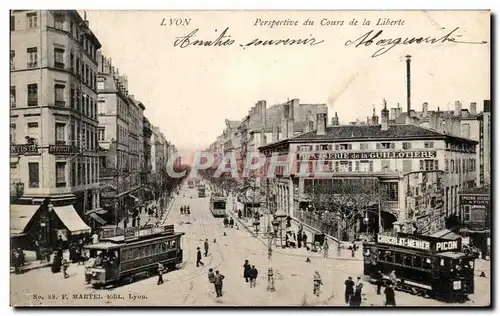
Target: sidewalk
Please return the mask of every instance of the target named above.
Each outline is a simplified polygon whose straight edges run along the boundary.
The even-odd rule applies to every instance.
[[[350,250],[348,250],[345,243],[340,243],[342,248],[339,253],[336,240],[329,236],[325,236],[329,239],[329,253],[328,258],[340,260],[363,261],[362,251],[361,249],[357,250],[354,258],[353,258]],[[280,241],[278,238],[277,243],[277,247],[273,241],[273,251],[284,254],[314,258],[323,258],[323,251],[314,252],[312,251],[307,251],[305,247],[299,248],[284,248],[280,247]],[[237,208],[233,211],[231,197],[229,197],[227,206],[228,216],[233,217],[238,226],[244,228],[255,237],[255,228],[253,225],[253,218],[246,218],[238,219]],[[272,221],[272,216],[268,214],[264,214],[260,219],[259,231],[257,237],[266,247],[268,246],[267,227]],[[313,234],[319,232],[308,225],[303,224],[304,231],[306,232],[308,243],[313,240]],[[297,220],[293,219],[291,223],[292,225],[291,230],[297,232],[299,224]],[[283,231],[282,241],[284,244],[285,238],[284,233]]]

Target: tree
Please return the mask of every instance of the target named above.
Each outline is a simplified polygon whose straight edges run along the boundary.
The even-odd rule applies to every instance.
[[[364,213],[368,211],[374,204],[378,204],[380,200],[380,193],[376,181],[369,181],[357,179],[336,179],[332,182],[320,180],[313,185],[306,186],[306,192],[311,200],[313,211],[321,223],[335,226],[337,229],[338,238],[342,239],[346,239],[346,234],[350,233],[354,233],[355,222],[364,217]]]

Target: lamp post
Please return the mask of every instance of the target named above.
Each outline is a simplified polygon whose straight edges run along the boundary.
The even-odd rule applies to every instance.
[[[254,217],[253,226],[254,224],[255,232],[255,237],[257,237],[259,230],[260,222],[260,218],[258,212],[255,212]]]

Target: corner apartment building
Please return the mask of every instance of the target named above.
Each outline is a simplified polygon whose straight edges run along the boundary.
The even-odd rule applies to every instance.
[[[11,42],[10,55],[11,82],[10,91],[11,182],[16,200],[11,207],[11,215],[16,218],[16,210],[22,208],[17,204],[32,205],[31,210],[24,214],[25,222],[18,231],[24,232],[33,228],[33,235],[43,233],[42,239],[56,240],[58,234],[66,238],[90,230],[87,224],[93,226],[95,222],[94,214],[99,211],[99,183],[97,129],[98,125],[97,110],[97,57],[101,44],[91,30],[88,22],[75,11],[41,10],[17,10],[11,12],[10,19]],[[51,223],[54,229],[49,231],[43,220],[44,213],[54,210],[58,217]]]
[[[346,179],[363,183],[370,182],[383,191],[383,201],[372,201],[376,208],[380,208],[382,226],[386,229],[401,229],[403,222],[412,221],[417,223],[422,232],[430,232],[438,230],[444,226],[444,217],[457,213],[459,204],[458,193],[460,188],[473,187],[476,167],[475,158],[477,141],[466,139],[441,133],[410,124],[389,124],[389,112],[384,105],[380,124],[375,113],[368,124],[358,125],[336,125],[327,127],[327,116],[322,113],[317,114],[317,130],[268,144],[259,148],[267,157],[276,152],[282,159],[290,153],[296,159],[291,166],[277,168],[276,179],[270,179],[268,191],[275,195],[278,209],[292,216],[303,219],[311,200],[308,194],[310,188],[322,183],[334,189],[338,182]],[[319,162],[322,166],[326,177],[314,174]],[[376,225],[377,221],[370,212],[370,222]],[[358,228],[362,225],[363,215],[359,219]],[[285,172],[285,168],[291,171],[289,175]],[[300,168],[304,168],[305,173],[300,173]],[[338,124],[338,119],[333,119],[334,123]],[[269,165],[265,166],[266,173]]]

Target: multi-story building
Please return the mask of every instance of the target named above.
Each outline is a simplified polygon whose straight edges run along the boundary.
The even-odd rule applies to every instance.
[[[100,55],[99,62],[99,69],[97,81],[98,95],[98,105],[97,109],[99,122],[98,137],[100,149],[100,174],[102,207],[108,211],[108,222],[116,223],[125,217],[125,210],[134,208],[138,199],[135,194],[139,187],[138,148],[138,124],[136,118],[138,111],[128,92],[128,84],[126,76],[120,76],[119,71],[112,64],[111,59]],[[130,113],[135,114],[133,118]]]
[[[148,183],[148,180],[151,174],[152,168],[152,163],[151,156],[152,154],[151,147],[152,126],[148,119],[143,115],[143,127],[142,131],[143,143],[143,153],[144,157],[142,161],[142,178],[141,183]]]
[[[99,185],[97,127],[97,57],[101,44],[89,27],[89,23],[75,11],[39,10],[20,10],[11,12],[10,20],[11,42],[10,58],[11,76],[10,96],[11,136],[11,180],[16,190],[17,203],[34,205],[26,225],[33,227],[32,235],[51,242],[57,239],[56,233],[66,238],[91,230],[82,220],[92,226],[100,219],[95,215],[99,208]],[[46,210],[53,210],[57,217],[48,219]],[[43,210],[35,218],[31,218],[40,206]],[[12,205],[13,218],[20,206]],[[25,227],[18,230],[31,229]]]
[[[373,201],[375,208],[380,209],[380,221],[384,229],[401,228],[401,223],[411,221],[416,222],[422,232],[430,232],[443,228],[445,217],[458,212],[458,193],[460,189],[473,187],[476,168],[476,141],[445,134],[410,124],[389,124],[389,112],[384,105],[380,125],[377,117],[374,113],[370,124],[326,126],[327,116],[322,113],[317,114],[317,130],[261,146],[260,150],[268,157],[275,153],[285,160],[289,153],[294,159],[293,163],[276,168],[276,178],[271,180],[267,190],[276,194],[277,207],[293,217],[304,219],[311,201],[310,188],[322,183],[334,189],[341,180],[357,181],[361,183],[373,182],[375,188],[381,188],[381,201]],[[319,163],[327,176],[316,174]],[[360,215],[358,228],[363,225],[363,214]],[[369,213],[369,222],[376,224],[379,220],[372,220]],[[269,160],[265,167],[267,173],[269,168]],[[286,173],[287,167],[290,173]]]

